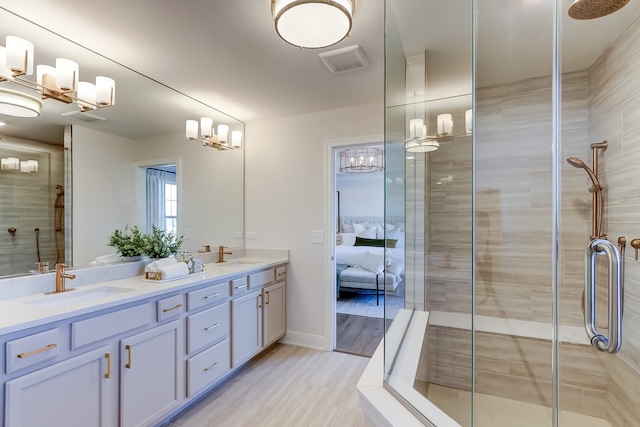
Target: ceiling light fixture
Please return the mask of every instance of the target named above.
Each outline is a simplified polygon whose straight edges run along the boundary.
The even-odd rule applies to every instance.
[[[79,65],[73,61],[63,58],[57,58],[55,67],[44,65],[38,65],[36,69],[36,82],[29,80],[25,77],[33,74],[34,56],[34,48],[32,43],[24,39],[13,36],[6,36],[6,47],[0,46],[0,82],[8,81],[35,91],[39,92],[42,99],[54,99],[68,104],[76,103],[83,112],[99,108],[108,107],[114,105],[115,87],[115,81],[105,76],[97,76],[95,84],[87,82],[79,82]],[[0,114],[22,117],[38,117],[43,104],[38,98],[17,91],[0,88]]]
[[[378,172],[384,170],[384,152],[382,149],[374,147],[358,147],[356,148],[350,148],[343,150],[339,153],[339,159],[340,163],[339,168],[339,172],[344,173],[365,173]]]
[[[409,122],[409,138],[405,140],[405,150],[409,152],[431,152],[437,150],[440,146],[440,142],[450,141],[457,136],[470,135],[472,132],[472,121],[473,117],[472,110],[470,109],[465,111],[465,134],[461,135],[455,135],[453,129],[453,121],[452,114],[447,113],[439,114],[436,119],[437,134],[434,136],[427,136],[427,128],[422,119],[411,119]]]
[[[271,11],[275,24],[276,31],[283,40],[295,46],[312,49],[330,46],[339,42],[349,35],[352,27],[352,18],[355,11],[356,0],[271,0]]]
[[[241,148],[242,144],[242,132],[237,130],[231,131],[231,145],[228,140],[229,132],[229,126],[224,124],[218,125],[218,134],[215,133],[212,119],[208,117],[204,117],[200,119],[200,126],[197,120],[186,120],[186,137],[188,141],[196,140],[202,142],[204,146],[215,148],[218,150],[226,150],[230,149]]]

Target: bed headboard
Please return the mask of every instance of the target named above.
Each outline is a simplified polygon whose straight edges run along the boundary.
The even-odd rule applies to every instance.
[[[355,223],[360,224],[379,225],[384,226],[384,224],[404,225],[405,217],[389,217],[385,218],[381,216],[347,216],[341,219],[343,223],[339,225],[342,229],[342,224],[353,224]]]

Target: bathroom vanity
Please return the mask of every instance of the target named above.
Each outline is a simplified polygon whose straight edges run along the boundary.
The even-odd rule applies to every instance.
[[[211,389],[252,358],[285,334],[285,302],[287,251],[276,251],[267,257],[246,257],[219,264],[207,264],[204,272],[171,281],[147,281],[140,276],[80,286],[74,291],[51,295],[36,294],[0,301],[0,337],[4,351],[0,352],[2,368],[2,417],[5,427],[48,425],[53,426],[145,426],[160,425]]]

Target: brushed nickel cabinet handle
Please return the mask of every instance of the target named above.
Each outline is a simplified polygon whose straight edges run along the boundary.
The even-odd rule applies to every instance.
[[[110,379],[111,373],[111,358],[110,353],[105,353],[105,357],[107,366],[107,370],[104,376],[106,379]]]
[[[270,296],[270,295],[269,291],[265,291],[266,297],[266,299],[265,304],[269,304]]]
[[[203,369],[204,372],[208,371],[212,369],[218,365],[218,362],[214,362],[213,364],[208,367]]]
[[[235,286],[235,289],[238,289],[247,288],[247,284],[243,284],[245,285]]]
[[[169,308],[161,310],[165,313],[173,310],[178,309],[182,307],[182,304],[177,304],[176,306]]]
[[[57,344],[53,343],[42,348],[29,352],[24,353],[20,353],[16,356],[19,358],[24,358],[41,353],[42,352],[52,349],[57,347]]]
[[[212,325],[204,328],[205,331],[208,331],[217,327],[221,325],[218,323],[216,323]]]
[[[202,297],[205,299],[213,298],[218,296],[221,294],[217,292],[216,293]]]
[[[127,352],[127,362],[125,366],[127,369],[131,369],[131,347],[130,345],[126,345],[125,348]]]

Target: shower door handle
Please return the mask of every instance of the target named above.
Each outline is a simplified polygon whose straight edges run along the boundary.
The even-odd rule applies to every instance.
[[[617,247],[607,240],[601,239],[596,239],[590,242],[585,252],[585,299],[584,322],[586,333],[593,347],[603,352],[616,353],[621,349],[622,339],[622,265],[620,252]],[[606,255],[608,262],[608,326],[609,336],[598,333],[596,325],[595,301],[596,297],[596,259],[597,255]]]

